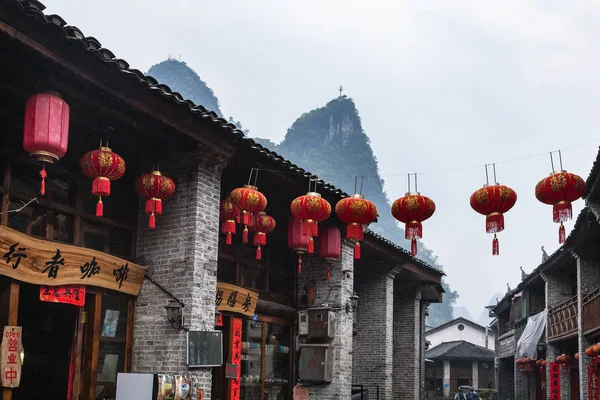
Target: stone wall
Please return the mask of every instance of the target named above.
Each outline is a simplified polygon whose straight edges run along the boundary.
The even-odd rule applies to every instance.
[[[514,357],[509,357],[500,359],[498,363],[498,398],[504,400],[514,400],[515,393],[514,388],[515,367]]]

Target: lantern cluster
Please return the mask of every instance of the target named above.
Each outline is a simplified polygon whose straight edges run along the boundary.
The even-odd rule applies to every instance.
[[[256,186],[248,185],[244,185],[243,187],[234,189],[231,193],[230,198],[233,204],[240,210],[241,214],[242,223],[244,227],[242,238],[242,243],[248,243],[248,228],[252,223],[252,216],[261,212],[267,207],[267,198],[260,192]]]
[[[600,342],[587,348],[585,351],[586,356],[590,357],[591,359],[591,364],[595,367],[597,368],[598,364],[600,364]]]
[[[393,202],[391,210],[393,217],[399,221],[405,223],[405,238],[411,241],[411,254],[414,256],[418,253],[417,240],[422,238],[422,222],[428,219],[434,214],[436,207],[434,201],[418,192],[408,192],[402,197]]]
[[[546,360],[540,359],[535,362],[535,363],[538,368],[540,373],[545,374],[546,368],[546,364],[547,366]]]

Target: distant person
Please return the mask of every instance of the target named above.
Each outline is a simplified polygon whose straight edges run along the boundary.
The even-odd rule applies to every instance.
[[[464,393],[463,394],[462,389],[459,388],[457,393],[455,394],[454,399],[455,400],[467,400]]]

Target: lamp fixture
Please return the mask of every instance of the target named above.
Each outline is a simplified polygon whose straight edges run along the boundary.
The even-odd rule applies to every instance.
[[[357,309],[358,305],[359,297],[354,290],[353,292],[349,299],[350,300],[346,305],[346,312],[348,313],[353,312]]]
[[[178,331],[184,330],[183,303],[173,300],[171,300],[167,306],[165,306],[167,313],[167,318],[172,327]]]

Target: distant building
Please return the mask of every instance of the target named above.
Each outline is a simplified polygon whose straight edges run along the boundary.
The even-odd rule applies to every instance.
[[[490,329],[464,318],[460,317],[434,328],[426,331],[426,340],[430,342],[430,348],[437,346],[442,343],[446,342],[463,340],[479,346],[491,349],[493,351],[495,348],[495,333]]]

